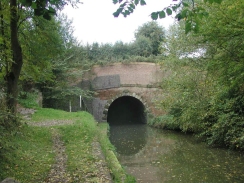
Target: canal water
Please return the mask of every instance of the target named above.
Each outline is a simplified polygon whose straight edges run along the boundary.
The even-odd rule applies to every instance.
[[[197,142],[195,138],[189,135],[152,128],[144,124],[137,124],[135,125],[110,125],[110,142],[116,147],[117,153],[117,157],[121,164],[126,170],[130,174],[136,177],[138,183],[207,183],[244,183],[244,156],[237,152],[233,152],[225,149],[212,148],[208,147],[203,143]]]

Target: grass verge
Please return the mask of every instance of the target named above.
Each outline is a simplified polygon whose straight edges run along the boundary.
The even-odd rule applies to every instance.
[[[9,134],[7,143],[5,147],[7,146],[9,148],[4,153],[4,157],[1,161],[0,166],[0,180],[9,177],[13,177],[21,182],[40,182],[45,179],[50,168],[54,161],[54,154],[52,150],[51,134],[49,129],[45,128],[37,127],[32,127],[25,125],[23,125],[16,131]]]
[[[75,121],[73,125],[65,125],[57,127],[60,132],[66,148],[66,154],[68,155],[67,170],[68,174],[72,177],[72,182],[100,182],[100,177],[96,175],[99,175],[99,171],[96,167],[96,163],[98,160],[94,156],[92,152],[92,144],[96,135],[97,128],[92,116],[86,112],[78,113],[77,114],[80,118]]]
[[[72,182],[102,182],[100,177],[98,175],[100,170],[96,166],[99,160],[93,155],[92,150],[93,143],[98,140],[100,143],[113,178],[115,182],[133,183],[132,178],[126,174],[124,170],[119,163],[113,151],[113,147],[110,143],[107,136],[107,124],[105,123],[98,125],[90,114],[86,112],[77,112],[71,113],[59,110],[38,108],[36,112],[32,117],[31,123],[44,121],[46,122],[56,120],[73,120],[72,124],[63,125],[59,126],[39,127],[24,124],[15,131],[12,131],[8,136],[6,143],[7,149],[4,153],[4,157],[1,161],[0,166],[0,181],[7,177],[12,177],[21,182],[33,183],[40,182],[44,182],[51,168],[51,166],[55,161],[55,156],[52,145],[52,130],[55,129],[60,133],[65,145],[65,151],[68,157],[67,164],[67,176],[71,177]]]
[[[82,118],[84,120],[90,120],[90,119],[86,114],[85,116],[85,112],[72,112],[72,113],[60,110],[53,109],[47,108],[41,108],[37,110],[32,117],[31,121],[34,122],[44,121],[49,120],[77,120]]]

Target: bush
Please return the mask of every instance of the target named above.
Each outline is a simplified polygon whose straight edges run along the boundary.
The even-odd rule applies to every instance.
[[[244,114],[243,107],[244,103],[243,96],[239,95],[235,97],[232,92],[231,96],[222,94],[220,98],[221,101],[217,100],[218,105],[214,104],[209,110],[214,114],[214,118],[210,118],[210,114],[206,117],[208,124],[205,129],[200,135],[202,136],[206,136],[207,144],[215,146],[226,146],[232,149],[237,149],[244,150]]]
[[[23,92],[23,91],[19,93],[19,97],[18,100],[19,104],[26,108],[36,108],[40,107],[38,105],[37,98],[38,100],[38,93],[37,91],[29,92]]]
[[[172,115],[162,115],[164,116],[151,117],[149,120],[148,124],[153,126],[157,128],[167,129],[172,130],[180,130],[180,128],[179,124],[174,118]]]
[[[11,157],[8,155],[13,154],[9,152],[11,152],[16,148],[12,146],[10,142],[14,133],[16,133],[16,128],[20,123],[19,124],[19,119],[14,115],[9,112],[8,112],[5,99],[5,94],[4,92],[0,90],[0,161],[1,159],[0,167],[0,171],[2,168],[1,166],[3,163],[10,162]],[[0,178],[1,180],[1,176]]]

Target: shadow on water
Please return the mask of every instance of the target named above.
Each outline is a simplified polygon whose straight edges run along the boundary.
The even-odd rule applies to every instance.
[[[237,152],[232,152],[224,149],[210,148],[201,143],[197,143],[192,136],[182,134],[178,133],[151,128],[144,124],[127,125],[125,124],[122,125],[110,125],[110,142],[116,147],[118,154],[118,159],[122,165],[126,168],[127,172],[133,175],[137,178],[137,182],[142,183],[150,183],[148,182],[161,183],[165,182],[174,183],[182,182],[185,183],[230,183],[244,183],[244,155]]]
[[[116,147],[116,151],[120,154],[127,155],[132,155],[137,153],[146,145],[147,137],[147,128],[146,124],[141,124],[139,129],[137,124],[131,124],[129,125],[110,125],[110,140],[112,144]]]

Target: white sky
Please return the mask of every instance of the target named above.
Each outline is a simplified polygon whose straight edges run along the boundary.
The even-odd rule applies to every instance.
[[[125,18],[121,14],[118,18],[114,18],[112,14],[116,11],[119,5],[118,4],[114,5],[112,0],[82,0],[83,4],[80,4],[77,9],[72,8],[71,6],[67,6],[63,11],[63,13],[67,14],[68,18],[73,20],[73,25],[75,30],[74,35],[80,41],[84,44],[96,42],[101,43],[114,43],[117,41],[129,42],[133,41],[134,37],[134,33],[137,28],[147,22],[151,20],[150,14],[154,11],[158,11],[173,3],[173,0],[146,0],[147,5],[143,6],[138,5],[132,14]],[[172,17],[168,17],[163,19],[157,20],[158,24],[164,26],[166,29],[174,21]]]

